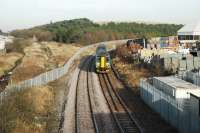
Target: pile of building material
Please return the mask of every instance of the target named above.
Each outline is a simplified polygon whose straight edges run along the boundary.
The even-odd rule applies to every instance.
[[[166,49],[142,49],[138,51],[142,59],[143,59],[155,56],[165,57],[167,55],[173,55],[171,54],[175,55],[177,54],[173,51]]]
[[[179,45],[178,37],[176,36],[171,36],[167,37],[158,37],[152,38],[148,40],[147,48],[150,49],[156,48],[157,49],[164,48],[171,49],[175,50]]]

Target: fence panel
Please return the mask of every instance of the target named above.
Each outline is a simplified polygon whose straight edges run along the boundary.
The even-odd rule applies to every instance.
[[[144,101],[146,103],[153,109],[161,115],[164,120],[172,125],[177,128],[180,132],[184,133],[188,133],[190,132],[195,133],[199,133],[200,132],[200,128],[199,126],[200,122],[199,115],[199,99],[195,101],[193,98],[193,100],[187,99],[175,99],[166,94],[159,90],[154,87],[150,84],[144,80],[142,79],[140,82],[140,89],[142,93],[141,96],[143,97],[141,97]]]
[[[192,83],[198,86],[200,86],[200,76],[198,72],[196,73],[195,73],[191,71],[186,71],[185,73],[184,71],[182,78],[181,76],[182,79]]]

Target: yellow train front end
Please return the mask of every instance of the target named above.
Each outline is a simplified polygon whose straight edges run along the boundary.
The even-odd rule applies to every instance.
[[[109,72],[110,68],[110,59],[104,56],[98,56],[100,57],[96,57],[96,72],[99,73],[105,73]]]

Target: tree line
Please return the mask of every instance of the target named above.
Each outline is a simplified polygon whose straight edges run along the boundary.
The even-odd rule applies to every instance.
[[[123,22],[119,23],[111,22],[104,24],[97,24],[86,18],[80,18],[82,19],[64,20],[66,21],[57,22],[35,27],[30,29],[16,30],[12,31],[11,34],[12,35],[16,37],[25,38],[30,38],[34,36],[40,41],[54,41],[68,43],[76,43],[85,44],[85,45],[97,42],[104,41],[120,39],[134,38],[139,37],[137,38],[143,37],[148,38],[158,36],[169,36],[176,35],[177,31],[182,27],[182,25],[168,24],[150,24],[131,22]]]

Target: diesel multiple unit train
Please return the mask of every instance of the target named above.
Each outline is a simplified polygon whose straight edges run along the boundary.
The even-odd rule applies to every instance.
[[[106,48],[107,47],[103,44],[102,44],[98,46],[96,50],[96,55],[95,59],[96,65],[96,72],[99,73],[105,73],[109,72],[109,71],[111,67],[111,60],[110,55]]]

